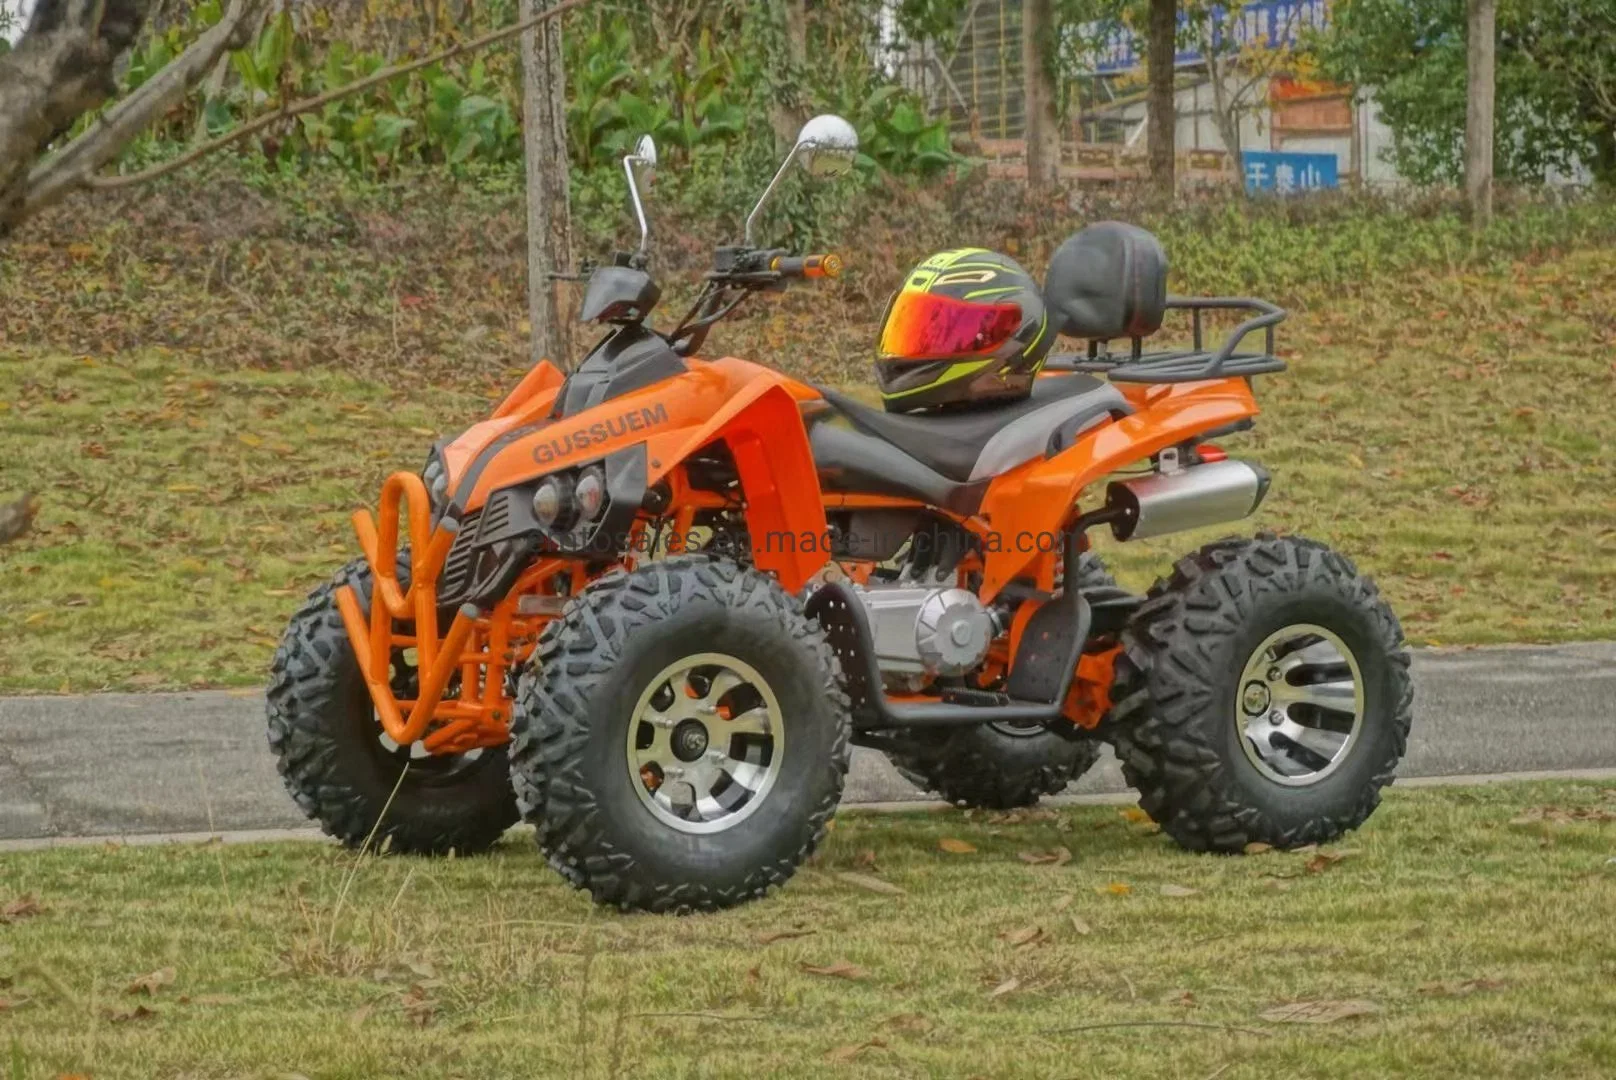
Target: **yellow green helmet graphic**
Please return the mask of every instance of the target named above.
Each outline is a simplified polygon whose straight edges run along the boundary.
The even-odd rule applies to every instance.
[[[891,298],[884,316],[875,373],[887,411],[906,411],[973,404],[1026,397],[1054,339],[1041,293],[1034,279],[1012,258],[980,248],[964,248],[935,253],[909,272],[901,289]]]

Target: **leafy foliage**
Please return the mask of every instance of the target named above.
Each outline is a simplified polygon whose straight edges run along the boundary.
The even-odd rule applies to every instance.
[[[1616,176],[1616,0],[1499,0],[1497,15],[1499,46],[1497,54],[1495,171],[1501,179],[1538,183],[1549,169],[1571,172],[1580,161],[1607,182]],[[1323,72],[1331,78],[1374,88],[1375,98],[1395,136],[1394,161],[1400,173],[1417,182],[1457,182],[1462,175],[1466,88],[1466,0],[1340,0],[1332,9],[1332,28],[1318,40]]]
[[[664,3],[575,14],[566,25],[569,149],[583,206],[617,204],[622,196],[619,160],[642,133],[655,137],[679,197],[698,198],[728,220],[738,219],[778,161],[781,133],[770,121],[784,101],[802,114],[837,110],[854,122],[864,139],[863,174],[931,175],[957,163],[943,119],[925,116],[918,100],[869,64],[874,7],[871,0],[840,0],[814,5],[807,29],[813,65],[788,65],[778,23],[762,0],[706,0],[689,8]],[[385,179],[413,166],[437,167],[458,178],[505,188],[520,180],[521,72],[507,49],[436,65],[270,128],[255,146],[275,174],[331,167],[365,179]],[[283,9],[232,59],[228,76],[211,97],[200,92],[133,149],[124,164],[142,166],[182,150],[198,132],[214,135],[290,101],[340,88],[398,61],[399,24],[419,32],[402,36],[407,52],[429,53],[486,27],[435,23],[423,31],[399,0],[372,0],[360,29],[338,23],[331,8]],[[150,78],[220,15],[220,0],[204,0],[181,17],[149,31],[130,60],[126,89]],[[812,199],[788,194],[779,205],[787,233],[800,236],[812,227]],[[516,16],[499,2],[476,14],[492,28]]]

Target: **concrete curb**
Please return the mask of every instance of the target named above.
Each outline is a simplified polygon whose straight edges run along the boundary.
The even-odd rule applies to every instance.
[[[176,844],[226,844],[275,843],[292,841],[332,842],[317,828],[136,834],[0,840],[0,855],[66,848],[80,848],[107,844],[136,847]],[[1401,778],[1396,781],[1393,790],[1405,788],[1463,787],[1541,781],[1616,781],[1616,768],[1600,768]],[[884,814],[901,813],[937,813],[958,809],[942,801],[909,800],[842,804],[839,812]],[[1137,801],[1132,791],[1053,796],[1042,801],[1047,807],[1132,805]],[[518,831],[525,831],[527,826],[517,826]]]

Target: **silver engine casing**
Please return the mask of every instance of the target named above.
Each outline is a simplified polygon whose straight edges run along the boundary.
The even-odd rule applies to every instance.
[[[957,675],[972,671],[982,662],[993,639],[1001,632],[994,615],[972,592],[962,589],[898,586],[863,588],[857,592],[866,608],[875,648],[882,674],[900,676]]]

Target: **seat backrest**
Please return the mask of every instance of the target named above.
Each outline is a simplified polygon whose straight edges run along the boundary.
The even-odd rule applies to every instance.
[[[1111,221],[1089,225],[1064,241],[1057,249],[1046,272],[1044,296],[1059,333],[1092,340],[1147,337],[1161,326],[1166,302],[1167,259],[1157,239],[1146,230],[1129,224]]]

